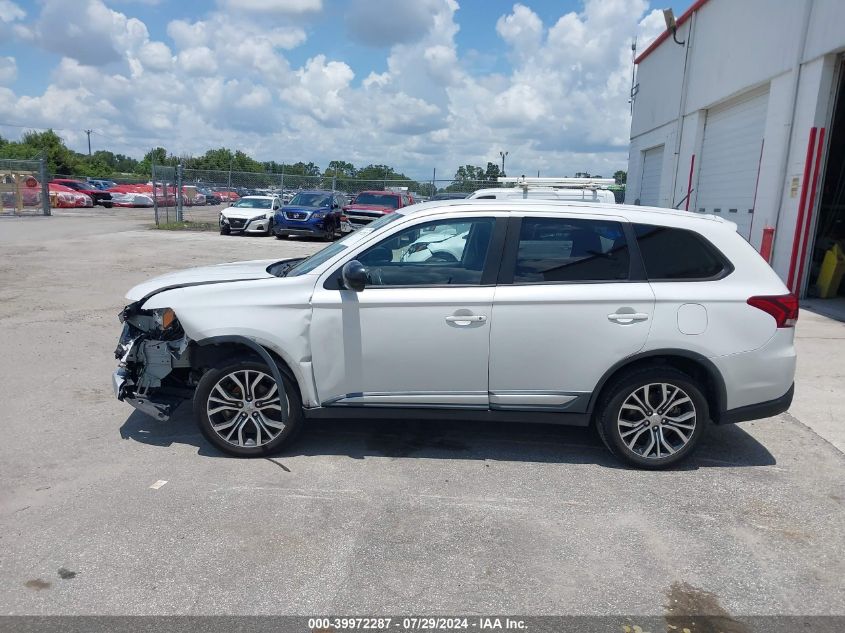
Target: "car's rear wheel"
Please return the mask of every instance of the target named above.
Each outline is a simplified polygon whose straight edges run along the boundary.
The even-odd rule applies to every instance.
[[[634,466],[649,469],[666,468],[686,458],[695,450],[709,420],[708,404],[701,388],[691,376],[672,368],[654,367],[631,372],[620,377],[611,384],[598,404],[596,426],[602,440],[614,455]]]
[[[194,397],[194,416],[201,431],[208,441],[223,452],[240,457],[259,457],[271,454],[293,439],[302,424],[303,417],[300,398],[294,385],[284,376],[284,393],[280,394],[271,370],[263,363],[248,360],[244,360],[209,370],[201,379]]]

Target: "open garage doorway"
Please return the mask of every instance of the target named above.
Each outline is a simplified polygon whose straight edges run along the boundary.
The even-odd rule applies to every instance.
[[[808,308],[845,321],[845,277],[842,273],[845,269],[845,91],[845,73],[841,60],[833,115],[829,131],[828,154],[824,171],[820,184],[821,188],[818,216],[811,255],[808,291]]]

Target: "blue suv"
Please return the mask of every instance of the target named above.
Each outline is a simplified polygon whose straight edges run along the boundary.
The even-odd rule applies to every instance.
[[[313,236],[331,240],[341,236],[341,223],[342,207],[347,203],[344,195],[338,192],[318,190],[299,191],[289,203],[285,205],[275,214],[273,231],[277,239],[281,239],[291,236]]]

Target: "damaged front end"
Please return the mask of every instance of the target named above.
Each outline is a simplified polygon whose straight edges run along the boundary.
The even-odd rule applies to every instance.
[[[113,375],[113,387],[117,398],[158,420],[167,420],[183,399],[190,398],[196,381],[191,371],[191,343],[171,308],[148,310],[140,310],[140,301],[125,307],[118,317],[124,325],[114,356],[121,362]]]

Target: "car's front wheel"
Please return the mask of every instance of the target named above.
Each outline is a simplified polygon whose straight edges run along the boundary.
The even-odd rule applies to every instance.
[[[222,224],[220,227],[220,235],[230,235],[231,231],[230,225],[228,224]]]
[[[690,455],[699,442],[709,418],[707,401],[700,387],[692,377],[675,369],[654,367],[631,372],[620,377],[612,383],[598,404],[596,424],[600,437],[614,455],[635,466],[648,469],[661,469],[677,463]]]
[[[294,385],[284,376],[284,393],[279,393],[278,386],[269,367],[262,363],[249,360],[244,360],[209,370],[200,380],[194,398],[194,416],[201,431],[208,441],[223,452],[240,457],[259,457],[271,454],[292,440],[302,424],[303,417],[300,398]]]

